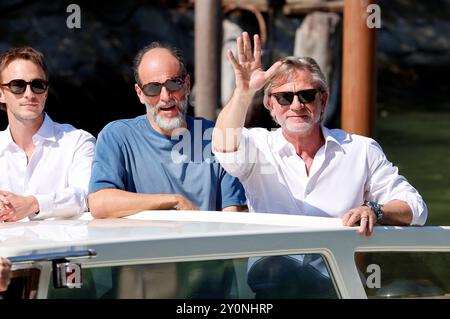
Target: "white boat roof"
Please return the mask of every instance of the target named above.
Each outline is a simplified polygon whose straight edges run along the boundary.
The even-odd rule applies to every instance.
[[[304,228],[304,230],[319,229],[343,229],[340,220],[331,218],[272,214],[259,214],[204,211],[197,212],[185,211],[145,211],[124,218],[94,219],[91,214],[83,214],[79,219],[23,221],[12,223],[0,223],[0,241],[2,249],[6,247],[23,247],[60,246],[60,244],[89,244],[101,242],[116,242],[163,239],[193,237],[202,237],[218,235],[233,235],[253,233],[268,233],[280,231],[287,228]]]
[[[239,245],[251,236],[257,236],[258,240],[266,240],[268,234],[282,234],[291,240],[303,234],[311,234],[307,237],[303,236],[301,242],[297,239],[292,243],[321,247],[332,245],[334,240],[351,240],[352,245],[375,243],[355,234],[356,228],[343,227],[340,219],[282,214],[240,213],[203,211],[199,212],[185,211],[145,211],[125,218],[103,219],[93,219],[91,214],[85,214],[74,220],[53,220],[0,223],[0,256],[12,256],[23,255],[41,251],[77,249],[81,247],[88,248],[95,246],[121,247],[125,249],[135,242],[156,245],[153,243],[172,245],[197,245],[216,240],[215,246],[223,244],[223,251],[227,250],[226,245]],[[375,232],[379,242],[392,240],[389,234],[394,229],[403,229],[399,243],[413,245],[411,232],[425,234],[418,237],[441,242],[440,236],[448,239],[446,246],[450,246],[450,227],[422,227],[423,231],[418,231],[418,227],[376,227]],[[273,245],[272,249],[278,249],[276,244],[269,242],[264,246],[262,242],[256,250]],[[381,238],[381,229],[385,235]],[[432,245],[431,241],[423,245]],[[174,254],[180,254],[179,248]],[[271,240],[279,240],[277,236]]]

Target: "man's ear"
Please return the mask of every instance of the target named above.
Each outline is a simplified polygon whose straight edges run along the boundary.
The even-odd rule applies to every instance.
[[[136,82],[134,87],[136,92],[139,99],[142,104],[145,104],[145,96],[142,91],[138,84]]]
[[[263,104],[270,112],[273,108],[273,106],[272,101],[269,95],[264,95],[263,100]]]
[[[268,95],[264,95],[263,100],[263,105],[269,110],[271,115],[272,115],[273,109],[273,102],[270,96]]]
[[[0,103],[6,103],[6,101],[4,97],[3,91],[4,90],[0,89]]]
[[[263,100],[263,104],[269,111],[271,116],[274,118],[276,116],[273,113],[274,109],[273,106],[273,102],[270,96],[268,95],[264,95]]]
[[[327,92],[323,92],[325,93],[322,93],[321,98],[321,103],[322,101],[321,108],[321,112],[324,112],[325,110],[325,108],[327,104],[328,98],[329,96]]]
[[[191,91],[190,80],[190,76],[188,75],[186,75],[185,80],[185,86],[186,94],[189,95]]]

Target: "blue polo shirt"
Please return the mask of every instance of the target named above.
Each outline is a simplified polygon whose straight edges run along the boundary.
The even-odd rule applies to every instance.
[[[245,205],[246,201],[244,190],[238,179],[229,175],[215,159],[211,151],[211,139],[214,122],[208,121],[202,118],[187,117],[187,129],[178,129],[179,133],[168,136],[161,134],[153,129],[146,116],[142,115],[133,119],[120,120],[109,123],[99,134],[96,146],[89,188],[90,193],[106,188],[113,188],[137,193],[158,194],[178,194],[182,195],[194,203],[202,210],[221,210],[225,207],[233,205]]]

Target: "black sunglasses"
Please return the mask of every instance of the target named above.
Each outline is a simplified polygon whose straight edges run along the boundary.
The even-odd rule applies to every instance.
[[[155,82],[151,82],[144,85],[141,88],[143,92],[146,96],[151,96],[151,97],[159,95],[161,91],[163,86],[167,88],[170,92],[174,92],[179,90],[183,87],[185,83],[184,78],[180,77],[176,77],[178,78],[170,79],[167,80],[163,83]]]
[[[279,104],[284,106],[291,105],[294,99],[294,96],[297,96],[300,102],[304,104],[313,102],[315,99],[317,91],[318,92],[322,92],[322,90],[318,89],[309,89],[305,90],[301,90],[296,92],[278,92],[270,94],[273,95]]]
[[[30,85],[32,92],[36,94],[40,94],[44,93],[47,89],[49,85],[49,82],[45,80],[41,79],[36,79],[28,82],[24,80],[20,79],[15,79],[13,80],[12,80],[8,83],[1,84],[1,86],[5,86],[9,87],[10,91],[15,94],[21,94],[25,92],[26,90],[27,85]]]

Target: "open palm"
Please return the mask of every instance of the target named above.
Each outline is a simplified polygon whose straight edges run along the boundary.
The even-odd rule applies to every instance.
[[[228,57],[233,66],[235,74],[236,86],[239,89],[246,91],[255,92],[262,88],[269,78],[279,67],[280,63],[278,62],[271,66],[267,71],[263,71],[261,65],[261,43],[258,35],[254,35],[254,49],[252,53],[250,37],[246,31],[241,36],[237,38],[237,49],[238,61],[230,50],[227,51]]]

